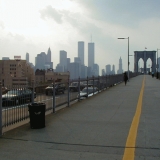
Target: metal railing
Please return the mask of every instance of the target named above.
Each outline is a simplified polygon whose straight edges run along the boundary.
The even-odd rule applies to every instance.
[[[3,88],[1,82],[0,83],[0,135],[2,135],[3,131],[3,129],[8,127],[9,126],[14,125],[27,119],[29,119],[28,105],[34,103],[45,103],[46,107],[46,112],[53,113],[61,106],[68,107],[73,103],[81,100],[81,98],[82,98],[80,94],[82,89],[86,88],[87,92],[85,97],[88,98],[90,93],[89,92],[89,87],[93,87],[93,91],[92,95],[96,94],[105,90],[108,88],[120,83],[123,82],[123,74],[118,74],[116,75],[112,75],[93,77],[88,77],[85,79],[78,78],[77,80],[71,80],[69,79],[62,83],[64,83],[66,87],[63,94],[63,90],[58,92],[55,87],[56,82],[52,82],[52,91],[50,94],[46,93],[46,86],[48,86],[49,85],[39,86],[34,87],[36,86],[35,85],[33,81],[32,86],[16,86],[12,87],[6,86],[8,88]],[[135,73],[130,73],[130,78],[137,76],[137,74]],[[75,81],[78,85],[73,89],[71,86]]]

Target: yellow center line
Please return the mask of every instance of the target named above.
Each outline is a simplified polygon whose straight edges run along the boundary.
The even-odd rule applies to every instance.
[[[133,119],[132,122],[129,132],[127,139],[124,153],[123,158],[123,160],[134,160],[135,152],[135,146],[137,134],[138,127],[141,113],[142,105],[143,98],[144,88],[145,78],[144,76],[142,84],[142,88],[141,88],[139,97],[137,105],[135,114]]]

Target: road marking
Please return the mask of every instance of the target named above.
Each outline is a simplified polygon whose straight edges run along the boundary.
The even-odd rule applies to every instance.
[[[139,97],[136,110],[134,117],[132,121],[132,122],[129,132],[127,139],[124,153],[123,158],[123,160],[134,160],[135,152],[135,148],[137,133],[139,123],[142,107],[143,96],[144,90],[145,77],[144,76],[142,84],[142,88],[141,88]]]

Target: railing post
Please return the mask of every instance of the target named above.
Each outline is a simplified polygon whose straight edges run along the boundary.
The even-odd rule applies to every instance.
[[[55,113],[55,80],[53,80],[53,113]]]
[[[0,80],[0,136],[2,136],[2,84]]]
[[[94,75],[93,78],[93,96],[94,94],[94,90],[95,86],[94,79]]]
[[[80,101],[80,78],[79,76],[78,83],[78,93],[79,97],[78,95],[78,101]]]
[[[35,86],[34,80],[32,80],[32,105],[34,102],[34,98]]]
[[[87,99],[88,97],[88,75],[87,77]]]
[[[99,94],[100,86],[100,78],[98,74],[98,92]]]
[[[70,79],[68,75],[68,108],[70,105],[70,89],[69,84],[70,86]]]
[[[107,74],[106,76],[106,90],[107,88]]]

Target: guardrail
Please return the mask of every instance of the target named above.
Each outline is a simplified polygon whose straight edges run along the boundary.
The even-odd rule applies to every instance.
[[[89,96],[89,87],[90,85],[93,89],[93,93],[90,93],[90,95],[93,95],[103,91],[110,87],[114,86],[116,84],[123,82],[123,74],[120,74],[116,75],[112,75],[93,77],[88,77],[85,79],[70,80],[68,79],[65,83],[67,87],[66,88],[64,94],[60,92],[56,94],[55,83],[55,82],[52,83],[53,87],[53,93],[49,94],[45,92],[46,85],[42,86],[36,86],[36,88],[34,82],[33,85],[24,87],[18,86],[11,88],[7,86],[7,93],[5,93],[6,91],[2,91],[2,86],[0,82],[0,135],[2,135],[3,131],[3,129],[29,119],[28,105],[34,103],[45,103],[46,107],[46,114],[53,113],[55,113],[58,108],[63,105],[64,107],[68,107],[72,104],[70,103],[76,102],[81,100],[81,94],[80,96],[81,89],[86,88],[87,92],[87,94],[86,98],[90,97]],[[69,87],[73,82],[77,82],[78,83],[77,90],[73,91],[70,90],[71,87]],[[130,73],[130,78],[137,76],[137,74],[135,73]],[[82,87],[79,85],[83,84],[84,86]]]

